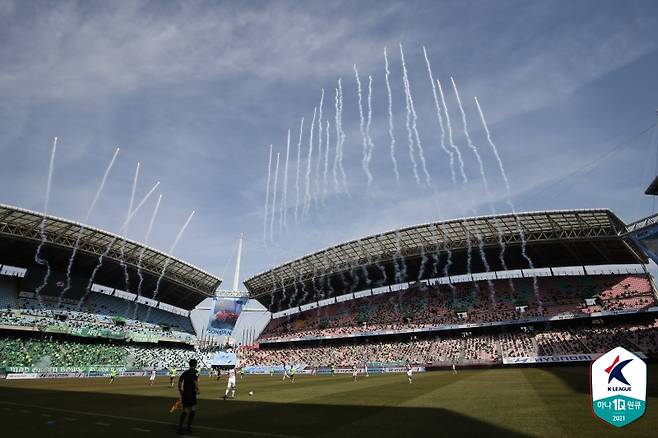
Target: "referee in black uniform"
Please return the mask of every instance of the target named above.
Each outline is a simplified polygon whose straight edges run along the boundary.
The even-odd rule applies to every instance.
[[[192,358],[189,362],[189,369],[182,373],[178,382],[178,388],[181,398],[183,409],[180,417],[178,430],[179,434],[184,434],[183,425],[187,416],[187,428],[185,432],[191,433],[191,425],[194,419],[197,401],[197,394],[199,393],[198,384],[198,377],[196,369],[197,365],[197,360]]]

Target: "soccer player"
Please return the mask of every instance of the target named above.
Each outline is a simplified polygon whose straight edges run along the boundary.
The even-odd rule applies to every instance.
[[[453,374],[457,374],[456,367],[456,365],[454,361],[452,364],[452,368]]]
[[[244,375],[244,368],[241,368],[240,371],[240,376],[241,380],[243,379]]]
[[[149,380],[149,386],[151,386],[154,384],[156,377],[156,369],[157,368],[153,367]]]
[[[410,365],[411,364],[407,364],[407,370],[406,372],[409,384],[413,383],[412,382],[412,369]]]
[[[225,394],[222,398],[226,400],[228,396],[229,390],[231,391],[231,397],[229,398],[233,399],[235,395],[236,380],[235,369],[236,368],[229,369],[228,376],[227,388],[226,389]]]
[[[173,389],[174,384],[174,380],[176,376],[177,371],[175,367],[173,367],[169,370],[170,382],[170,387],[172,387]]]
[[[334,376],[335,376],[336,367],[335,364],[332,364],[331,367],[331,375]]]
[[[270,376],[273,376],[274,372],[274,367],[272,366],[270,366]]]
[[[110,380],[109,384],[113,384],[113,383],[115,380],[117,374],[116,369],[112,369],[111,372],[110,376]]]
[[[291,383],[294,383],[295,381],[296,368],[291,365],[290,370],[290,375]]]
[[[286,382],[284,381],[288,378],[290,378],[286,364],[284,362],[283,367],[283,373],[282,382]]]
[[[178,388],[181,398],[183,410],[179,419],[179,423],[178,430],[179,434],[183,434],[183,425],[187,415],[187,427],[186,432],[191,433],[191,427],[195,414],[197,402],[197,394],[199,394],[198,381],[198,375],[196,370],[197,362],[196,358],[189,361],[189,369],[182,373],[178,382]]]
[[[354,365],[352,369],[352,374],[353,382],[356,382],[358,373],[356,365]]]
[[[364,373],[366,377],[369,377],[368,366],[366,361],[364,364]]]

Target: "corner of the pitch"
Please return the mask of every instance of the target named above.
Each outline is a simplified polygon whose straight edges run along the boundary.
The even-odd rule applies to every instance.
[[[631,352],[622,347],[616,347],[601,356],[592,363],[590,371],[590,378],[592,409],[595,416],[616,427],[623,427],[636,420],[644,414],[646,406],[647,365],[638,353]]]

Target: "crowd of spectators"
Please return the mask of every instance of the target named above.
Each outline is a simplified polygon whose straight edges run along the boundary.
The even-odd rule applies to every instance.
[[[585,276],[544,277],[537,279],[537,290],[532,279],[483,281],[453,285],[413,286],[406,290],[389,292],[348,300],[309,310],[296,314],[272,319],[261,336],[261,340],[284,340],[305,337],[336,337],[380,331],[395,331],[434,327],[444,325],[485,323],[526,320],[537,317],[553,317],[559,315],[591,314],[595,312],[646,308],[657,304],[649,278],[642,275],[599,275]]]
[[[196,348],[184,347],[165,347],[155,344],[151,346],[146,344],[132,345],[120,343],[98,342],[78,342],[74,340],[66,340],[47,338],[35,338],[1,337],[0,342],[0,367],[35,367],[39,368],[64,367],[109,366],[133,369],[150,369],[154,367],[159,369],[178,368],[185,368],[190,358],[195,357],[199,362],[201,367],[210,367],[210,355],[203,353]]]
[[[43,329],[49,327],[57,331],[69,331],[77,329],[91,329],[129,332],[144,336],[156,336],[162,338],[171,338],[192,343],[196,337],[190,332],[174,328],[163,322],[158,324],[137,319],[124,318],[119,315],[111,316],[107,310],[107,306],[101,308],[99,304],[92,300],[84,303],[79,307],[75,304],[62,302],[50,297],[42,297],[41,302],[34,298],[19,297],[16,308],[6,308],[0,309],[0,325],[21,326]],[[158,315],[168,313],[158,309]],[[135,306],[143,307],[143,305],[133,304]]]
[[[527,327],[514,331],[503,331],[496,334],[474,334],[466,331],[456,335],[427,338],[409,337],[404,340],[372,342],[373,338],[368,342],[352,339],[344,339],[340,344],[332,345],[296,346],[292,344],[272,344],[259,349],[243,348],[239,352],[241,364],[270,366],[293,363],[313,367],[336,365],[343,366],[359,366],[367,362],[408,362],[420,364],[491,364],[501,362],[503,358],[529,357],[595,353],[603,353],[617,346],[622,346],[631,351],[641,351],[649,357],[658,356],[658,319],[647,323],[627,323],[607,325],[602,323],[598,326],[576,327],[539,330]]]

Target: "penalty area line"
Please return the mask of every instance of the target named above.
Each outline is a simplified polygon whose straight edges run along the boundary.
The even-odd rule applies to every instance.
[[[37,409],[42,409],[59,412],[89,416],[115,419],[171,426],[174,423],[158,420],[116,415],[100,413],[89,412],[45,406],[29,404],[24,404],[5,401],[0,401],[0,404]],[[193,428],[212,431],[223,432],[253,436],[280,438],[303,438],[299,436],[283,434],[251,431],[223,428],[219,428],[195,424]]]

